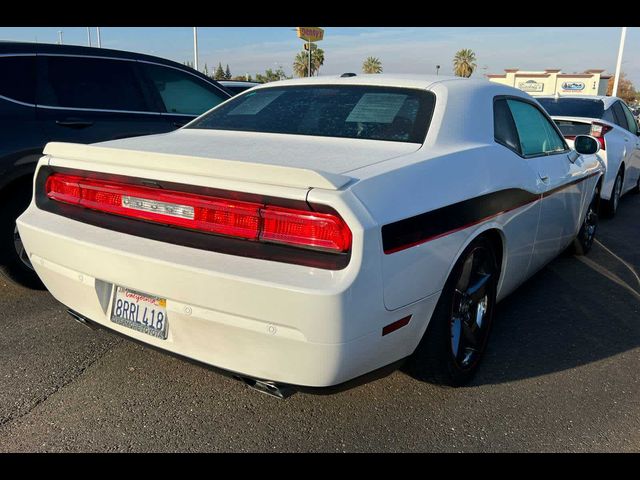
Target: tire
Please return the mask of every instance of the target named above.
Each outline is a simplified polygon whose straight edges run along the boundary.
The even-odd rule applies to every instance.
[[[426,332],[420,343],[405,365],[405,371],[417,379],[444,386],[458,387],[467,384],[476,374],[484,353],[492,326],[499,272],[493,244],[485,237],[479,237],[467,247],[454,267],[445,285]],[[475,294],[471,288],[480,286]],[[476,300],[468,296],[471,291]]]
[[[31,185],[25,182],[18,185],[3,198],[0,216],[0,251],[2,255],[0,259],[0,272],[14,283],[33,289],[41,290],[45,288],[26,256],[17,232],[16,220],[29,205],[31,198]]]
[[[599,187],[598,187],[585,215],[585,218],[577,235],[570,246],[570,251],[575,255],[582,256],[587,254],[591,250],[596,233],[598,224],[598,205],[600,196]]]
[[[622,169],[620,169],[615,179],[610,200],[604,202],[604,213],[610,218],[615,217],[619,204],[620,198],[622,194],[623,178],[623,174]]]

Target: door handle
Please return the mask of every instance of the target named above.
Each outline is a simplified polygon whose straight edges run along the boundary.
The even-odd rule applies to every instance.
[[[68,119],[66,120],[56,120],[56,124],[62,126],[69,128],[79,129],[86,128],[91,126],[95,123],[91,121],[83,120]]]
[[[549,177],[548,175],[544,175],[544,176],[539,174],[539,178],[542,183],[547,184],[549,183]]]

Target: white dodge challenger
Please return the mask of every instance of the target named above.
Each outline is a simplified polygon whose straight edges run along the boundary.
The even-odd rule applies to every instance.
[[[33,201],[17,222],[26,252],[45,286],[77,319],[109,328],[134,339],[218,368],[278,393],[281,386],[333,386],[408,357],[407,368],[419,378],[450,385],[464,385],[476,371],[488,339],[495,304],[571,244],[579,255],[588,252],[597,227],[596,194],[603,171],[595,138],[578,135],[573,151],[538,102],[519,90],[481,80],[427,76],[351,75],[284,81],[261,86],[224,102],[176,132],[86,145],[49,142],[37,168]]]

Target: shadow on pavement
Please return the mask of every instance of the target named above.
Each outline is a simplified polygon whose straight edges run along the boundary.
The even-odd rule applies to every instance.
[[[637,276],[640,266],[640,243],[635,240],[640,235],[640,223],[637,216],[638,198],[625,198],[618,215],[615,219],[602,221],[600,228],[599,241],[586,258],[562,256],[556,259],[497,306],[494,327],[485,359],[472,385],[493,384],[529,378],[569,369],[608,358],[640,346],[640,287]]]

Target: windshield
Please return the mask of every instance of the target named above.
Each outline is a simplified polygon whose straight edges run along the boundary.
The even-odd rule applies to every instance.
[[[263,88],[240,95],[195,120],[187,128],[228,130],[367,139],[419,143],[424,142],[435,103],[435,95],[425,90],[388,87],[337,85],[316,86],[287,86]]]
[[[587,118],[602,118],[604,111],[604,104],[601,100],[595,99],[560,98],[538,98],[539,103],[546,109],[550,116],[586,117]]]

